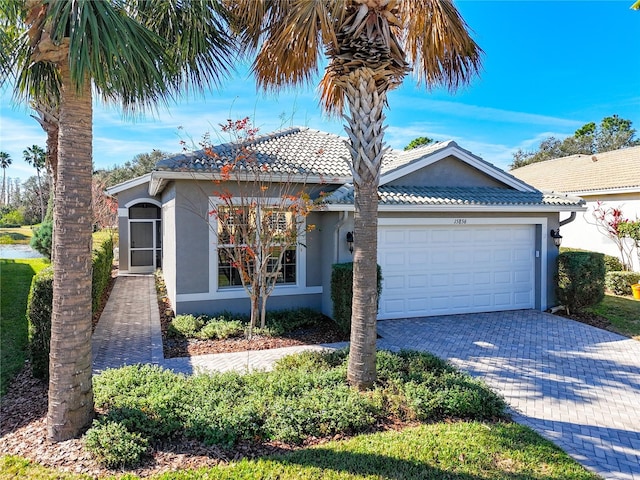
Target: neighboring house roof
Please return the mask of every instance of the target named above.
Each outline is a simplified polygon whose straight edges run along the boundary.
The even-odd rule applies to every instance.
[[[511,171],[514,176],[542,190],[580,194],[598,193],[640,192],[640,146],[594,154],[579,154],[531,164]]]
[[[494,187],[413,187],[381,185],[378,190],[380,210],[393,210],[400,206],[405,211],[409,209],[426,210],[434,206],[439,210],[443,209],[486,210],[502,210],[515,209],[519,211],[560,210],[583,210],[584,201],[578,198],[560,194],[552,194],[535,191],[524,191]],[[354,200],[354,189],[352,185],[345,185],[324,199],[327,208],[331,210],[338,210],[348,206],[352,207]]]

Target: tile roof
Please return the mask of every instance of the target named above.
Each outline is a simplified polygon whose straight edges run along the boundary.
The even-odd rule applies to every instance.
[[[383,185],[379,187],[379,205],[391,206],[395,205],[434,206],[458,205],[471,206],[498,206],[507,207],[511,206],[532,207],[567,207],[572,208],[584,206],[584,201],[578,198],[560,194],[537,192],[525,192],[512,189],[493,187],[415,187]],[[345,185],[334,192],[324,200],[326,204],[341,205],[349,205],[354,203],[354,190],[352,185]]]
[[[336,135],[306,128],[293,128],[260,136],[241,145],[254,154],[257,162],[269,165],[274,173],[310,175],[326,177],[328,182],[332,177],[347,178],[351,177],[349,162],[350,157],[344,139]],[[203,150],[181,154],[159,161],[156,165],[156,170],[163,171],[214,172],[219,171],[221,167],[237,157],[239,144],[227,143],[212,147],[212,154],[207,155]]]
[[[351,158],[346,142],[346,138],[333,134],[307,128],[296,127],[260,136],[249,142],[243,144],[249,151],[254,152],[257,162],[269,164],[275,172],[312,175],[327,177],[351,178],[350,166]],[[156,165],[156,171],[218,172],[221,167],[237,156],[238,144],[227,143],[215,146],[211,150],[216,155],[208,155],[202,150],[180,154],[159,161]],[[383,159],[381,170],[382,174],[400,169],[426,156],[451,146],[460,147],[453,141],[441,142],[407,151],[388,150]],[[475,156],[478,160],[490,165],[489,163]]]
[[[632,147],[603,153],[574,155],[532,164],[509,171],[512,175],[537,188],[543,190],[563,192],[581,192],[635,188],[640,192],[640,146]]]

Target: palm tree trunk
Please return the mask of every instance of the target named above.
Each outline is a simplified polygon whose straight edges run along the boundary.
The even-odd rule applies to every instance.
[[[42,187],[40,175],[40,170],[38,167],[37,171],[38,191],[40,204],[41,216],[41,222],[44,222],[45,213],[43,197]]]
[[[91,336],[92,325],[91,296],[92,267],[91,262],[91,240],[92,110],[90,81],[86,81],[81,91],[77,91],[71,80],[68,65],[63,61],[60,70],[62,86],[61,93],[59,143],[54,218],[54,239],[56,264],[54,270],[54,294],[51,324],[49,400],[47,420],[47,436],[50,441],[62,441],[78,436],[92,420],[93,410]]]
[[[367,68],[361,68],[351,73],[347,83],[346,94],[350,115],[347,119],[348,125],[345,129],[351,141],[349,146],[352,158],[355,194],[353,293],[350,351],[347,375],[349,383],[359,389],[371,388],[376,379],[377,265],[377,238],[378,192],[381,161],[385,150],[383,146],[384,120],[383,109],[386,97],[378,94],[371,70]]]

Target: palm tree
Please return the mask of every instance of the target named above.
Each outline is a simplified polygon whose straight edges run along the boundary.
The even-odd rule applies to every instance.
[[[4,204],[6,200],[6,169],[12,164],[12,160],[7,152],[0,152],[0,167],[3,171],[2,194],[0,204]]]
[[[8,2],[1,24],[5,31],[16,27],[24,34],[13,36],[10,52],[0,58],[10,66],[0,66],[0,85],[12,80],[16,98],[44,105],[56,105],[58,117],[58,153],[55,177],[54,228],[55,261],[53,309],[51,323],[49,402],[47,418],[47,437],[54,442],[76,437],[94,416],[91,371],[91,263],[92,87],[105,101],[120,104],[128,113],[140,111],[171,99],[173,94],[188,84],[200,89],[215,84],[228,69],[231,45],[225,33],[225,11],[217,0],[188,1],[162,0],[150,2],[140,0],[96,1],[61,0],[54,2],[43,0],[25,0],[21,2]]]
[[[45,211],[41,182],[40,171],[45,168],[46,162],[46,153],[44,149],[37,145],[33,145],[23,151],[23,158],[27,163],[36,169],[39,193],[38,191],[41,210],[41,221],[44,221]]]
[[[387,103],[387,93],[401,84],[410,70],[429,88],[442,84],[452,90],[469,81],[479,70],[481,50],[468,34],[465,23],[450,0],[300,0],[284,1],[262,0],[228,0],[234,15],[235,29],[245,47],[258,54],[253,63],[253,71],[260,86],[266,90],[276,90],[282,87],[308,83],[318,70],[323,55],[328,56],[328,64],[320,84],[322,103],[327,112],[344,116],[351,155],[355,194],[354,238],[365,240],[356,242],[354,257],[353,299],[351,346],[348,369],[348,382],[360,389],[371,387],[376,377],[375,365],[377,301],[376,284],[377,242],[377,192],[382,158],[386,150],[384,143],[384,108]]]

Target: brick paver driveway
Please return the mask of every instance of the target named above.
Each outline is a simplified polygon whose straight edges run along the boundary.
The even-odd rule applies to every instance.
[[[380,348],[426,350],[481,378],[502,394],[514,411],[514,420],[529,426],[558,445],[586,467],[606,478],[640,480],[640,342],[560,317],[536,311],[519,311],[379,321]]]

